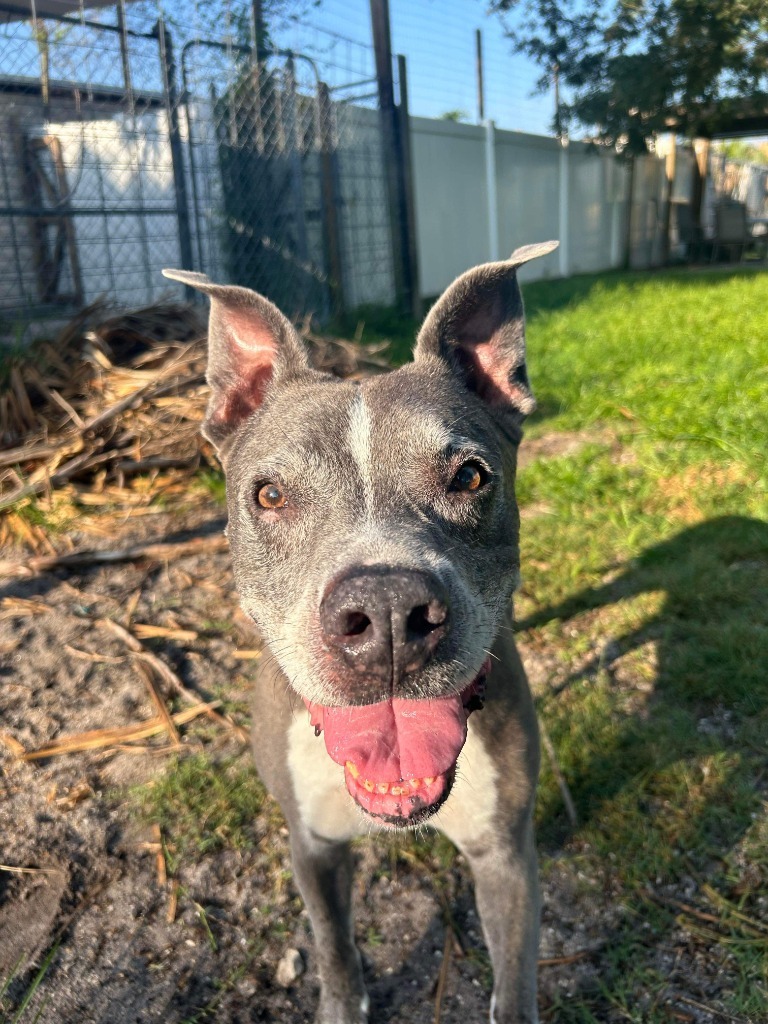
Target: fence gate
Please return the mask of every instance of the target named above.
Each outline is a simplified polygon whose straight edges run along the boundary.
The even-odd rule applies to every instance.
[[[166,43],[160,21],[128,28],[119,8],[104,14],[101,22],[67,15],[35,19],[0,13],[0,315],[6,337],[32,316],[62,315],[104,296],[130,305],[151,302],[165,291],[159,268],[182,259],[184,214],[175,185],[171,142]]]
[[[180,62],[197,264],[214,278],[249,286],[267,295],[290,315],[314,313],[322,317],[368,302],[391,303],[394,297],[393,262],[381,131],[370,78],[330,86],[321,75],[329,70],[338,78],[340,69],[320,64],[309,57],[285,51],[262,53],[257,63],[250,46],[193,39],[183,46]]]
[[[215,279],[246,286],[267,295],[290,315],[315,312],[322,316],[343,306],[343,272],[340,261],[340,198],[334,108],[311,60],[273,53],[256,63],[250,47],[194,39],[183,46],[181,58],[182,93],[187,132],[187,148],[197,265]]]
[[[387,176],[371,49],[359,45],[352,61],[349,42],[323,32],[316,59],[286,51],[262,53],[258,62],[247,37],[233,21],[221,39],[195,37],[183,23],[166,23],[153,3],[120,3],[85,17],[73,2],[73,13],[37,18],[0,5],[0,337],[13,337],[30,319],[53,315],[61,318],[100,298],[134,307],[184,292],[160,276],[166,266],[203,271],[217,281],[241,284],[263,292],[290,315],[315,314],[322,318],[367,303],[391,304],[395,298],[395,274]]]

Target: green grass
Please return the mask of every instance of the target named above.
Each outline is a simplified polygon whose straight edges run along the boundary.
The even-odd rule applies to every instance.
[[[601,880],[636,918],[610,938],[600,990],[552,1009],[551,1020],[670,1020],[663,996],[665,979],[655,974],[654,955],[676,925],[669,908],[649,907],[647,891],[691,877],[739,907],[749,920],[759,918],[758,894],[768,878],[765,771],[768,724],[768,621],[764,612],[768,578],[768,491],[764,466],[768,378],[768,274],[666,274],[590,278],[526,288],[531,376],[541,402],[528,436],[583,430],[586,444],[572,456],[535,461],[520,472],[520,506],[547,509],[522,523],[522,560],[526,579],[516,607],[522,641],[533,649],[554,650],[563,669],[559,690],[540,695],[539,706],[576,804],[580,826],[570,829],[550,766],[544,764],[538,810],[539,838],[545,852],[566,852],[576,869]],[[729,993],[722,1008],[741,1020],[755,1020],[768,995],[768,926],[755,932],[742,920],[698,895],[696,906],[722,920],[702,932],[695,917],[680,918],[699,954],[714,963],[728,954]],[[651,938],[638,936],[636,921],[651,921]]]
[[[265,804],[265,791],[248,758],[214,759],[204,752],[173,760],[159,778],[132,791],[133,804],[140,819],[147,823],[159,826],[166,845],[170,870],[184,857],[198,857],[222,848],[241,849],[255,844],[254,823]]]
[[[61,943],[60,937],[52,944],[19,1000],[12,1015],[5,1016],[3,1005],[3,1000],[8,990],[13,982],[22,962],[18,962],[15,969],[10,972],[0,985],[0,1024],[24,1024],[28,1021],[33,1024],[39,1019],[46,1007],[47,999],[35,1000],[37,993],[57,956]],[[34,1010],[34,1017],[30,1016]]]
[[[765,388],[768,383],[765,322],[766,274],[765,273],[668,273],[652,275],[619,275],[562,282],[555,288],[539,283],[525,290],[530,316],[528,339],[531,374],[547,429],[582,428],[598,420],[620,421],[628,416],[654,440],[667,441],[670,461],[699,447],[708,454],[760,459]]]
[[[215,503],[222,506],[226,506],[226,486],[223,471],[211,468],[207,468],[198,472],[195,479],[197,484],[202,491],[207,494],[213,499]]]

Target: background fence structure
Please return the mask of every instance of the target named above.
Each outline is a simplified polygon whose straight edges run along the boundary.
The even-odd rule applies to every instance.
[[[245,20],[217,39],[189,36],[165,22],[154,3],[120,4],[106,11],[33,15],[0,5],[0,311],[6,335],[34,317],[61,315],[101,299],[140,306],[180,292],[159,274],[163,266],[184,267],[264,291],[292,315],[329,313],[367,303],[391,304],[395,298],[396,258],[393,246],[387,172],[372,47],[355,47],[354,60],[328,36],[322,62],[294,51],[256,51]]]
[[[307,49],[256,46],[251,4],[238,0],[209,6],[206,23],[185,19],[183,2],[165,19],[157,0],[122,1],[87,10],[73,0],[0,0],[0,338],[13,339],[38,317],[64,318],[96,300],[135,306],[185,294],[159,274],[165,266],[183,267],[263,291],[291,315],[316,314],[320,319],[370,303],[386,305],[433,297],[460,271],[475,263],[502,257],[520,244],[552,237],[562,240],[559,251],[525,269],[525,276],[555,276],[629,266],[652,267],[667,259],[667,224],[672,223],[672,256],[687,242],[670,212],[691,209],[695,155],[691,148],[648,156],[630,166],[588,144],[447,118],[409,117],[406,63],[365,43],[315,28],[294,35]],[[712,157],[703,227],[711,233],[715,200],[726,194],[746,204],[752,218],[765,218],[768,169]],[[382,75],[389,76],[389,98],[382,90]]]

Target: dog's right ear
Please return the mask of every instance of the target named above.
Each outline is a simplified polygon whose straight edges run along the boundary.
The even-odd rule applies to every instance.
[[[178,270],[163,270],[164,276],[199,290],[211,299],[207,378],[211,392],[202,431],[221,455],[225,453],[234,430],[261,405],[271,382],[307,370],[309,363],[307,351],[294,327],[272,302],[245,287],[215,285],[204,274]]]

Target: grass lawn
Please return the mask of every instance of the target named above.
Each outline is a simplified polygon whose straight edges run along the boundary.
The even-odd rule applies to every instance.
[[[540,693],[539,708],[574,796],[581,824],[574,830],[566,826],[556,782],[545,768],[538,809],[542,849],[577,859],[584,876],[609,887],[627,908],[626,927],[612,937],[600,993],[554,1013],[556,1020],[604,1020],[608,1007],[628,1021],[669,1021],[657,950],[682,928],[701,956],[723,964],[722,1009],[739,1020],[768,1020],[768,601],[768,478],[764,465],[768,436],[768,274],[667,274],[586,279],[528,288],[530,372],[542,402],[528,434],[605,427],[605,435],[567,457],[535,461],[520,473],[520,502],[541,511],[524,522],[522,555],[527,578],[516,609],[525,646],[555,650],[564,672],[557,687]]]
[[[567,865],[585,888],[609,894],[622,909],[622,924],[612,928],[600,958],[600,984],[589,991],[554,996],[545,1015],[550,1021],[670,1021],[698,1004],[719,1006],[723,1020],[768,1021],[768,481],[764,462],[768,445],[768,273],[736,272],[601,275],[525,286],[530,374],[540,405],[527,430],[534,456],[519,472],[524,582],[516,603],[520,640],[527,659],[548,669],[537,687],[539,712],[575,801],[579,824],[570,826],[550,763],[544,766],[537,810],[544,876]],[[663,952],[682,945],[723,983],[709,999],[695,976],[677,1016],[671,1012]],[[403,359],[411,340],[401,330],[393,348]],[[377,324],[380,335],[392,332],[393,324]]]

